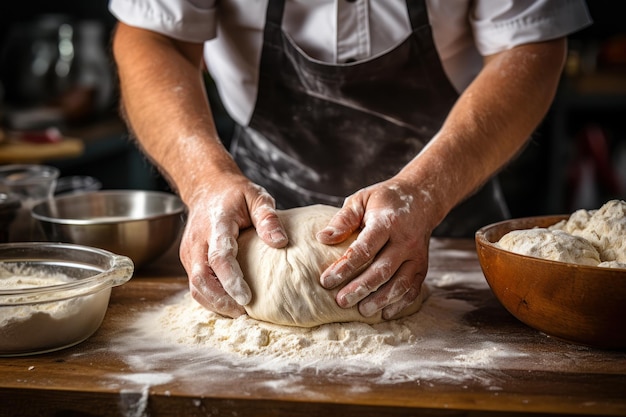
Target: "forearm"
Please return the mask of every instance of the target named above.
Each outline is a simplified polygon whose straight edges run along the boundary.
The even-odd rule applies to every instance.
[[[521,46],[488,58],[485,67],[456,103],[438,134],[429,144],[398,176],[419,187],[423,197],[432,204],[430,215],[434,227],[459,202],[473,192],[516,155],[545,115],[554,97],[564,61],[566,48],[565,39],[550,42]]]
[[[118,69],[124,114],[130,127],[143,150],[160,168],[185,201],[189,200],[200,184],[224,172],[238,172],[236,166],[219,140],[206,96],[201,73],[202,45],[177,42],[157,34],[120,24],[115,33],[113,49]]]

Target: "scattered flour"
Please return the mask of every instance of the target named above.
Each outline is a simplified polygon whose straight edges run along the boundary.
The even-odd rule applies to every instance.
[[[155,390],[164,392],[183,391],[192,398],[231,391],[242,397],[260,393],[301,400],[332,401],[326,383],[339,384],[347,397],[365,397],[377,386],[406,384],[435,389],[440,385],[451,384],[463,390],[478,386],[497,393],[511,379],[511,372],[597,372],[601,368],[611,373],[621,358],[617,352],[610,361],[604,355],[600,362],[593,350],[585,347],[563,344],[520,323],[506,312],[493,297],[477,262],[467,263],[468,258],[477,260],[473,246],[461,251],[448,246],[445,241],[435,239],[431,244],[431,265],[426,281],[432,292],[418,313],[394,321],[377,324],[352,323],[323,325],[308,329],[271,325],[245,317],[233,320],[221,317],[199,307],[183,291],[169,299],[132,312],[114,326],[113,332],[102,347],[102,355],[117,355],[124,362],[124,369],[111,374],[111,384],[117,390],[121,385],[129,391],[119,409],[131,411],[132,416],[145,407],[145,395],[152,386],[163,385]],[[125,375],[141,374],[140,378]]]
[[[622,352],[598,354],[590,348],[574,345],[565,345],[522,324],[506,312],[492,295],[478,263],[473,245],[458,250],[446,240],[433,239],[430,246],[432,255],[426,281],[432,292],[418,313],[394,321],[377,324],[355,323],[323,325],[308,329],[270,325],[245,317],[234,320],[221,317],[199,307],[183,291],[163,301],[146,303],[130,310],[113,302],[107,337],[98,354],[111,355],[122,362],[119,369],[112,369],[107,384],[113,391],[125,388],[120,399],[118,414],[130,417],[149,415],[153,394],[166,396],[184,394],[203,415],[223,415],[217,407],[213,408],[204,398],[280,399],[290,401],[335,403],[339,394],[349,403],[373,403],[384,392],[398,388],[408,396],[424,394],[428,398],[435,392],[456,392],[462,398],[480,388],[497,396],[519,374],[541,376],[548,372],[577,374],[592,373],[615,373],[617,364],[623,363]]]
[[[298,381],[285,382],[284,377],[289,375],[297,379],[300,372],[324,373],[338,377],[367,376],[369,381],[384,384],[412,381],[444,379],[456,381],[474,380],[487,385],[491,384],[489,375],[497,366],[498,362],[507,363],[511,357],[524,358],[529,354],[496,342],[485,341],[478,329],[465,321],[464,317],[475,310],[476,306],[461,297],[469,290],[489,291],[482,272],[445,273],[429,281],[432,293],[419,312],[401,319],[375,324],[353,322],[326,324],[311,328],[274,325],[244,316],[235,319],[225,318],[201,307],[185,291],[175,296],[157,308],[139,313],[130,326],[114,338],[106,350],[119,352],[136,372],[174,372],[177,379],[197,378],[198,372],[216,375],[236,369],[247,372],[269,372],[273,375],[280,375],[280,381],[266,380],[266,384],[286,385],[296,389]]]

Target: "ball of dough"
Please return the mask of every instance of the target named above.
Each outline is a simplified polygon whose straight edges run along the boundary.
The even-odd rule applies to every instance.
[[[588,211],[583,209],[578,210],[571,215],[567,220],[552,226],[552,229],[560,229],[573,235],[582,237],[592,243],[599,253],[601,261],[606,262],[615,261],[621,263],[626,263],[626,202],[622,200],[610,200],[597,210],[592,210]]]
[[[288,234],[289,242],[288,247],[279,249],[272,248],[263,242],[253,228],[243,231],[238,239],[239,251],[237,258],[241,266],[245,279],[252,291],[252,300],[245,308],[249,316],[258,320],[284,325],[312,327],[327,323],[355,321],[369,323],[377,323],[383,321],[381,311],[371,317],[363,317],[356,307],[345,309],[338,307],[335,297],[340,288],[326,290],[321,285],[319,279],[324,270],[343,255],[351,242],[356,238],[357,234],[352,235],[348,240],[337,245],[331,246],[319,243],[315,237],[316,233],[326,226],[338,209],[333,207],[322,205],[310,206],[278,211],[278,215]],[[418,311],[427,292],[424,285],[420,295],[413,304],[399,314],[395,318],[411,314]]]
[[[563,220],[558,223],[554,225],[549,227],[550,230],[562,230],[570,234],[575,234],[581,231],[586,227],[590,220],[592,215],[593,211],[589,211],[584,209],[579,209],[574,212],[565,220]]]
[[[597,266],[600,262],[599,253],[591,243],[581,237],[572,235],[561,230],[552,230],[545,228],[532,228],[534,229],[516,230],[512,231],[506,234],[498,241],[498,245],[504,249],[516,253],[551,260],[584,265]]]

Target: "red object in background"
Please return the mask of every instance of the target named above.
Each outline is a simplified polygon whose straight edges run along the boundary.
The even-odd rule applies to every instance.
[[[57,143],[61,141],[63,137],[60,131],[56,128],[52,127],[44,130],[30,130],[24,131],[14,132],[14,137],[19,140],[24,142],[33,143]]]

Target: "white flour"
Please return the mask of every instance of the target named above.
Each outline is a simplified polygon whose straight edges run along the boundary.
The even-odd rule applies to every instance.
[[[622,360],[621,353],[599,357],[589,348],[564,344],[521,324],[506,312],[494,298],[478,265],[468,266],[467,259],[477,259],[473,251],[452,249],[435,240],[430,247],[439,255],[431,258],[431,271],[426,279],[431,294],[418,313],[396,321],[373,325],[358,323],[324,325],[310,329],[274,326],[243,317],[234,320],[220,317],[198,306],[183,292],[148,309],[136,310],[113,324],[116,331],[102,348],[102,354],[119,356],[125,364],[121,370],[111,373],[111,389],[124,388],[119,411],[128,417],[146,415],[149,391],[169,395],[171,390],[183,392],[192,399],[231,392],[238,397],[265,393],[299,400],[336,401],[336,397],[330,396],[326,383],[338,384],[347,398],[367,396],[377,386],[416,385],[435,390],[441,385],[454,386],[460,393],[480,387],[497,395],[503,390],[514,372],[534,372],[611,373]]]
[[[139,372],[165,370],[154,364],[176,363],[166,368],[184,378],[198,372],[198,368],[216,370],[236,367],[251,371],[270,371],[274,373],[301,371],[325,372],[340,375],[371,375],[382,383],[444,378],[456,380],[475,379],[476,374],[467,370],[474,368],[488,369],[499,361],[514,357],[526,357],[526,353],[518,352],[505,345],[482,340],[476,328],[464,322],[463,316],[477,309],[471,303],[454,297],[455,290],[448,289],[463,283],[465,291],[472,288],[487,289],[482,272],[444,274],[429,281],[432,293],[418,313],[399,320],[372,325],[361,323],[328,324],[312,328],[278,326],[258,321],[245,316],[234,319],[224,318],[201,307],[185,292],[174,297],[158,308],[141,313],[130,328],[120,334],[108,348],[118,352]]]
[[[351,323],[324,325],[310,329],[273,326],[244,317],[235,320],[223,318],[199,307],[183,291],[167,300],[128,311],[127,307],[112,305],[114,321],[107,323],[112,334],[104,342],[99,354],[118,356],[124,364],[109,374],[108,388],[122,391],[119,407],[120,414],[129,417],[148,415],[153,394],[167,396],[182,393],[204,414],[218,415],[220,410],[205,408],[207,397],[256,399],[260,396],[297,401],[337,402],[337,389],[347,402],[369,400],[388,389],[416,387],[415,395],[452,391],[462,397],[480,388],[498,396],[518,373],[540,375],[546,372],[596,374],[621,372],[623,360],[622,352],[597,354],[593,349],[564,343],[543,335],[517,321],[501,307],[491,292],[477,262],[473,247],[458,251],[448,246],[445,239],[431,242],[431,265],[426,282],[432,292],[418,313],[394,322],[372,325]]]
[[[66,302],[52,303],[36,304],[37,299],[31,296],[30,299],[36,303],[26,305],[4,306],[0,308],[0,328],[6,333],[5,328],[13,324],[29,320],[35,315],[39,314],[48,315],[52,317],[60,317],[68,314],[72,309],[71,303]],[[4,273],[0,282],[0,290],[14,290],[34,288],[39,288],[44,286],[57,285],[67,282],[67,277],[57,276],[43,277],[14,275],[6,277]],[[24,301],[31,301],[25,296],[19,295],[15,295],[2,298],[8,304],[18,303]]]
[[[310,359],[327,359],[364,356],[374,362],[378,362],[386,356],[391,347],[413,340],[414,336],[407,327],[394,323],[388,323],[372,326],[361,323],[329,324],[312,328],[284,327],[254,320],[245,315],[235,319],[227,319],[208,311],[192,300],[187,292],[174,303],[168,306],[153,316],[148,315],[143,318],[140,325],[150,329],[162,329],[166,330],[161,336],[171,342],[189,346],[215,346],[224,351],[246,357],[267,356],[286,358],[297,360],[303,357]]]
[[[55,300],[62,297],[57,293],[51,301],[46,298],[52,295],[7,295],[2,297],[2,302],[8,304],[0,306],[0,355],[12,355],[47,351],[71,345],[81,341],[92,333],[99,325],[102,319],[101,312],[105,311],[107,306],[102,303],[108,303],[108,291],[102,291],[96,294],[63,300]],[[67,283],[70,278],[61,274],[41,276],[31,275],[10,275],[2,269],[0,277],[0,290],[16,290],[20,289],[37,288]],[[19,302],[28,302],[21,306]]]

